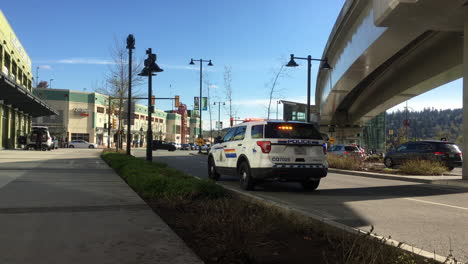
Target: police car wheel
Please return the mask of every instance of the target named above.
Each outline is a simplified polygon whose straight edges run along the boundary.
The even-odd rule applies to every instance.
[[[305,189],[303,190],[309,191],[313,191],[317,189],[320,183],[320,180],[316,180],[318,181],[305,181],[301,183],[303,188]]]
[[[241,163],[238,169],[239,176],[240,178],[240,187],[245,190],[254,190],[255,186],[254,181],[251,176],[250,167],[248,163],[244,161],[244,162]]]
[[[220,176],[220,175],[221,174],[217,173],[214,161],[212,157],[210,157],[208,161],[208,178],[216,181],[219,180]]]

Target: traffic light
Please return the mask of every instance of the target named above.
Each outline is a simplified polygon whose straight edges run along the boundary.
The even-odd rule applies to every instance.
[[[177,109],[180,105],[179,98],[179,97],[177,94],[175,97],[174,104]]]
[[[154,96],[152,96],[151,103],[151,105],[155,105],[155,101],[156,97]]]
[[[117,121],[114,117],[112,120],[112,128],[115,129],[117,127],[116,122]]]
[[[230,117],[230,126],[232,127],[233,126],[234,118],[232,117]]]

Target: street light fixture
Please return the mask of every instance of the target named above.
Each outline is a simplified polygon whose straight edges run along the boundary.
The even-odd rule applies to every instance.
[[[152,114],[154,111],[154,107],[152,104],[152,76],[156,76],[155,72],[162,72],[163,70],[156,63],[157,58],[156,55],[152,53],[152,49],[148,48],[145,54],[148,54],[148,58],[144,62],[145,69],[144,67],[141,72],[137,75],[142,76],[148,76],[148,121],[147,138],[147,142],[146,161],[152,161],[152,142],[153,138],[152,131]]]
[[[294,54],[290,54],[290,61],[284,66],[289,67],[295,67],[299,66],[295,61],[295,59],[307,60],[308,66],[308,71],[307,92],[307,99],[306,118],[306,122],[309,123],[310,121],[310,109],[311,105],[310,101],[311,85],[311,61],[318,61],[322,62],[320,69],[331,69],[331,67],[328,62],[328,60],[326,57],[323,59],[315,59],[310,56],[310,54],[307,58],[299,57],[295,57]]]
[[[220,123],[221,125],[220,120],[220,109],[221,103],[223,104],[221,105],[225,105],[225,102],[218,102],[214,102],[213,106],[214,105],[216,105],[218,103],[218,136],[220,136],[220,126],[221,128]]]
[[[126,47],[129,51],[129,61],[128,65],[129,71],[128,87],[127,112],[127,142],[126,153],[127,155],[131,155],[131,124],[131,116],[132,112],[131,109],[132,87],[132,52],[134,48],[135,50],[135,39],[133,35],[129,34],[127,38],[127,45]]]
[[[199,138],[203,139],[202,124],[202,68],[203,62],[208,62],[207,66],[213,66],[211,59],[209,60],[198,59],[200,60],[194,60],[197,61],[198,61],[200,65],[200,88],[199,107],[199,112],[200,120],[199,129],[200,131]],[[190,61],[189,65],[195,65],[193,57]],[[199,153],[201,153],[201,146],[199,149]]]
[[[279,111],[278,108],[279,104],[281,104],[281,100],[280,100],[278,101],[277,101],[276,118],[278,120]]]

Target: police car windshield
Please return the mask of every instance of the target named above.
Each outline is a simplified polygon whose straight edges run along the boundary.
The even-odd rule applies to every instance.
[[[265,126],[265,138],[276,138],[299,139],[310,139],[323,140],[321,135],[314,126],[313,124],[291,123],[267,123]]]

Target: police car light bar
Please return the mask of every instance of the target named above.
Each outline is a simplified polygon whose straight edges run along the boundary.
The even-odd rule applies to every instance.
[[[291,126],[278,126],[278,129],[281,130],[293,130],[293,127]]]
[[[243,120],[245,121],[243,122],[261,121],[264,121],[264,119],[258,118],[247,118]]]

